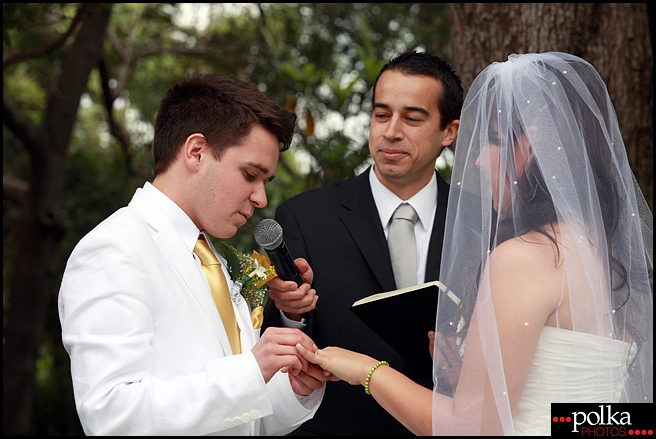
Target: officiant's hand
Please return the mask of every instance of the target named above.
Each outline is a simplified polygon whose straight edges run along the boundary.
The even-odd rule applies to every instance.
[[[310,287],[313,279],[313,273],[311,268],[305,259],[301,258],[296,258],[295,263],[305,283],[298,287],[295,281],[284,281],[276,276],[266,284],[269,288],[269,297],[274,301],[277,308],[284,312],[286,316],[292,320],[301,321],[301,314],[311,311],[315,308],[318,300],[315,290]]]
[[[434,353],[434,348],[436,344],[438,348],[437,365],[445,379],[452,388],[456,387],[460,375],[462,360],[459,347],[454,337],[445,338],[442,333],[429,331],[429,348],[432,360],[435,362]]]

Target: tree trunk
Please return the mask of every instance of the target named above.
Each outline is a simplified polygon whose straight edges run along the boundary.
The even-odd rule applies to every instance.
[[[506,60],[509,54],[556,51],[569,53],[583,58],[595,67],[606,84],[616,111],[631,167],[652,211],[653,205],[653,57],[649,14],[647,4],[602,3],[598,4],[562,3],[548,4],[530,3],[486,4],[463,3],[449,5],[450,36],[452,65],[461,77],[466,91],[476,76],[489,64]]]
[[[36,365],[49,303],[56,298],[53,294],[56,277],[53,269],[57,247],[63,235],[62,203],[65,180],[66,155],[81,96],[86,91],[89,74],[100,58],[111,11],[109,6],[101,4],[89,4],[81,26],[64,64],[55,89],[51,92],[42,125],[37,128],[18,110],[10,96],[3,92],[3,122],[24,144],[31,157],[31,179],[23,215],[23,226],[19,236],[20,245],[13,265],[14,271],[10,287],[3,353],[3,435],[31,435],[31,415]]]

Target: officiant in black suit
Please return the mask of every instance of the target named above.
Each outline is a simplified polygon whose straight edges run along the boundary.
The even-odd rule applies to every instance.
[[[435,163],[443,148],[453,142],[458,132],[463,96],[461,81],[445,61],[425,53],[410,52],[398,56],[383,67],[375,83],[369,142],[369,149],[375,164],[358,176],[299,194],[279,206],[275,217],[283,229],[285,242],[294,258],[304,258],[298,265],[308,283],[296,289],[294,282],[271,281],[270,300],[266,308],[264,326],[288,326],[304,328],[320,349],[329,345],[342,347],[386,360],[395,368],[427,387],[432,388],[432,377],[420,375],[348,309],[354,302],[369,295],[438,279],[449,187],[435,170]],[[303,425],[300,435],[408,435],[412,434],[387,413],[359,387],[343,382],[328,382],[321,406],[312,420]],[[398,251],[388,246],[388,239],[397,208],[401,205],[410,212],[410,234],[414,229],[415,253],[411,259],[415,264],[410,275],[403,275],[389,257]],[[306,320],[299,315],[315,307],[319,295],[321,299],[313,317]]]

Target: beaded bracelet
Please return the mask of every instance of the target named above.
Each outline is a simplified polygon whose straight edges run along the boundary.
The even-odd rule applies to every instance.
[[[370,372],[369,372],[365,382],[365,390],[366,394],[370,395],[369,389],[368,388],[370,379],[374,371],[380,366],[384,364],[385,365],[390,366],[388,365],[390,364],[385,361],[381,361],[374,366],[373,366]]]

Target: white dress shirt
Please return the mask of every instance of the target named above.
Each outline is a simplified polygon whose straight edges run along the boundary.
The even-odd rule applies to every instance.
[[[425,282],[426,265],[430,239],[436,213],[438,188],[436,176],[434,172],[428,184],[406,202],[414,208],[418,215],[414,228],[417,248],[417,285]],[[400,204],[405,202],[380,182],[372,167],[369,176],[372,193],[380,218],[386,239],[388,238],[391,219],[394,212]],[[287,327],[305,329],[305,318],[298,322],[288,319],[280,310],[281,322]]]
[[[414,229],[417,249],[417,285],[425,282],[426,265],[430,239],[437,207],[437,193],[438,189],[436,176],[434,172],[428,184],[406,202],[414,208],[418,215],[418,219],[415,223]],[[371,189],[385,235],[388,238],[392,215],[398,207],[404,201],[383,185],[372,168],[369,174]]]

